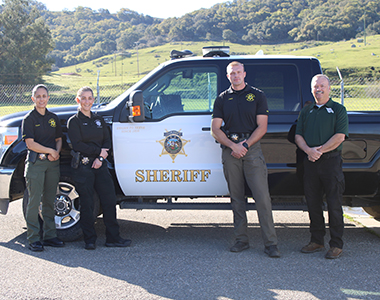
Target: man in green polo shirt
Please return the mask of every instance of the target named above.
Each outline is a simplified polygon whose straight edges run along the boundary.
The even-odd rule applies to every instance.
[[[343,220],[342,201],[342,197],[345,186],[344,175],[342,169],[342,160],[341,155],[342,143],[348,135],[348,118],[346,110],[344,106],[331,100],[329,96],[331,90],[329,80],[327,76],[319,74],[313,77],[311,84],[311,89],[315,102],[304,107],[301,111],[298,119],[295,140],[299,148],[305,152],[307,156],[304,163],[304,190],[309,213],[311,238],[310,243],[302,248],[300,252],[307,253],[312,253],[324,250],[325,222],[323,214],[323,196],[325,193],[328,209],[330,234],[331,238],[329,243],[330,248],[325,257],[329,259],[339,258],[342,253],[343,243],[342,239],[344,224]]]

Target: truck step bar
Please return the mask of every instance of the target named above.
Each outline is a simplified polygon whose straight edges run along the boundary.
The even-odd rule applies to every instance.
[[[138,210],[147,209],[172,210],[172,209],[181,210],[231,210],[231,203],[175,203],[171,202],[163,203],[150,203],[128,202],[124,201],[119,204],[121,209],[134,209]],[[272,210],[302,210],[307,211],[307,208],[306,204],[300,203],[272,203]],[[255,203],[247,203],[247,210],[256,210],[256,207]]]

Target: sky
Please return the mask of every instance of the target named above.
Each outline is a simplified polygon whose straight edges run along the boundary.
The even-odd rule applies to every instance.
[[[136,0],[132,1],[112,0],[106,1],[102,0],[37,0],[45,5],[49,11],[61,11],[65,9],[72,11],[79,6],[88,7],[94,10],[97,10],[101,8],[108,9],[110,13],[116,13],[122,8],[126,8],[137,12],[137,13],[159,18],[180,17],[187,13],[203,8],[209,8],[218,3],[226,2],[228,0],[198,0],[184,1],[162,0]]]

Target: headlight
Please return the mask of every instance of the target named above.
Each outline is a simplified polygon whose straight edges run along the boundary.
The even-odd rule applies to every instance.
[[[5,152],[12,143],[18,139],[18,132],[19,128],[17,127],[0,127],[0,162],[2,159],[2,157]]]

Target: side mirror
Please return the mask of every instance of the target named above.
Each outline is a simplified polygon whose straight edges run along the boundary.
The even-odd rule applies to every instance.
[[[132,122],[142,122],[145,120],[144,101],[143,96],[143,92],[140,90],[135,90],[137,91],[133,91],[130,95],[130,99],[128,102],[129,112],[130,110],[129,116],[129,120]]]

